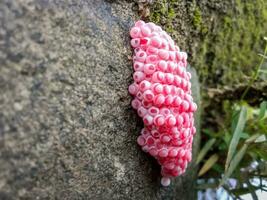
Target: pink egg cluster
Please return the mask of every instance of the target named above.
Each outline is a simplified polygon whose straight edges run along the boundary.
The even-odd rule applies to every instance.
[[[134,83],[129,86],[129,92],[135,97],[132,101],[132,107],[137,110],[138,115],[143,119],[144,125],[140,135],[137,140],[143,151],[147,152],[156,158],[161,167],[161,172],[162,176],[161,183],[164,187],[170,185],[170,178],[178,176],[184,173],[192,157],[192,147],[193,137],[196,132],[193,115],[198,106],[193,101],[191,94],[191,81],[190,83],[191,74],[186,71],[187,61],[187,54],[181,51],[169,35],[158,26],[153,23],[146,23],[140,20],[136,22],[134,27],[130,30],[131,44],[134,49],[133,63],[134,73],[133,75]]]

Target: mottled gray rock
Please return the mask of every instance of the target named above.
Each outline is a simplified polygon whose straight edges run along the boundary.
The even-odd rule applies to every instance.
[[[193,187],[196,173],[196,168],[191,165],[186,174],[173,182],[171,187],[163,188],[159,185],[160,175],[160,169],[155,160],[141,151],[136,143],[136,139],[142,127],[142,123],[130,105],[131,98],[126,89],[132,81],[132,71],[131,62],[127,59],[131,54],[128,32],[129,28],[137,17],[133,3],[124,1],[111,2],[100,0],[94,1],[78,0],[68,1],[58,0],[54,1],[44,0],[1,0],[0,5],[0,155],[0,199],[149,199],[194,199]],[[195,73],[193,86],[195,94],[199,100],[199,90]]]

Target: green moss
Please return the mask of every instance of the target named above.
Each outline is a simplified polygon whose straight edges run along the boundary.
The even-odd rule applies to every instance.
[[[168,11],[168,18],[171,19],[175,18],[176,16],[175,12],[173,8],[170,8]]]
[[[165,0],[157,0],[159,1],[155,1],[152,7],[150,17],[149,16],[150,21],[152,21],[158,24],[164,24],[164,27],[169,33],[173,33],[175,29],[175,28],[172,22],[174,21],[177,16],[176,13],[177,13],[176,9],[179,2],[180,1],[174,0],[169,1]]]
[[[193,24],[197,30],[198,29],[201,27],[202,23],[202,15],[200,10],[199,7],[196,7],[195,11],[194,12],[193,20]]]
[[[208,60],[204,63],[200,63],[196,61],[197,65],[203,68],[207,67],[210,71],[210,75],[202,74],[203,79],[207,78],[207,82],[214,85],[219,82],[222,85],[232,85],[241,82],[246,81],[247,77],[251,75],[251,73],[260,59],[256,54],[263,49],[263,41],[262,39],[265,33],[267,18],[264,18],[264,14],[266,7],[264,8],[261,1],[245,2],[242,3],[238,0],[236,1],[236,10],[231,10],[227,15],[220,19],[221,23],[217,25],[215,34],[209,34],[206,40],[207,44],[202,44],[202,46],[208,46],[208,52],[203,52],[199,51],[200,55],[201,56],[213,55],[212,60]],[[218,80],[214,83],[213,79],[214,75]]]
[[[172,1],[160,0],[156,0],[152,6],[150,20],[161,25],[180,43],[182,37],[185,42],[184,46],[193,54],[190,61],[197,69],[203,83],[211,87],[226,86],[232,86],[241,82],[246,82],[260,59],[257,54],[263,50],[263,37],[267,29],[267,2],[260,0],[247,0],[249,1],[236,0],[232,3],[222,2],[221,5],[226,8],[224,12],[219,12],[220,8],[216,11],[212,8],[207,7],[205,4],[193,2],[170,0]],[[184,19],[187,23],[183,23],[182,18],[186,12]],[[181,29],[181,25],[186,28]]]

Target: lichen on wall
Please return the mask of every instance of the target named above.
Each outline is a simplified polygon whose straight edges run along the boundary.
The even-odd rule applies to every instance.
[[[151,6],[149,20],[162,25],[176,40],[183,50],[184,49],[190,52],[189,57],[191,63],[197,70],[200,76],[201,82],[210,87],[220,88],[224,86],[230,87],[242,82],[246,83],[253,70],[259,62],[260,58],[257,54],[263,51],[263,37],[266,36],[267,24],[267,2],[262,0],[245,0],[222,1],[214,0],[210,1],[204,0],[197,1],[175,0],[156,0]]]

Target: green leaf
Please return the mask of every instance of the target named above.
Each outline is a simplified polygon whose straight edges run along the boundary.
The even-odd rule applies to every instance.
[[[224,143],[220,143],[218,147],[219,150],[224,152],[227,151],[228,148],[226,144]]]
[[[213,154],[205,163],[200,170],[198,176],[202,176],[204,174],[218,161],[219,157],[217,154]]]
[[[223,174],[224,173],[224,169],[223,166],[217,163],[215,163],[212,168],[212,169],[216,171],[220,174]]]
[[[243,133],[245,132],[241,133],[240,138],[245,139],[249,138],[250,135],[247,133]]]
[[[259,148],[256,148],[252,150],[262,159],[266,161],[267,161],[267,151],[263,149]]]
[[[207,129],[203,129],[202,132],[208,136],[213,137],[214,137],[214,134],[211,130]]]
[[[229,132],[227,131],[225,131],[223,138],[222,138],[227,146],[229,146],[229,144],[231,140],[231,136]]]
[[[257,54],[260,56],[264,58],[265,59],[267,59],[267,56],[266,56],[262,54]]]
[[[232,116],[231,121],[232,119],[231,128],[231,132],[235,132],[234,131],[237,125],[238,121],[238,119],[239,115],[238,115],[240,112],[236,110],[234,110]]]
[[[196,164],[199,164],[202,160],[213,145],[216,141],[216,140],[217,139],[213,138],[209,140],[204,146],[201,150],[199,154],[198,155],[197,159]]]
[[[245,143],[250,144],[250,143],[254,143],[257,139],[258,138],[261,136],[258,134],[254,134],[256,135],[252,135],[250,138],[246,139]]]
[[[230,144],[227,156],[225,167],[225,171],[227,170],[232,159],[236,151],[237,146],[240,138],[241,133],[242,134],[246,121],[247,115],[247,111],[246,107],[242,106],[241,109],[235,130],[231,141]]]
[[[220,183],[220,186],[222,186],[226,180],[230,177],[240,162],[244,156],[248,147],[248,144],[245,143],[242,147],[234,157],[230,163],[229,167],[225,173],[223,178],[222,179]]]
[[[259,70],[259,72],[263,73],[267,73],[267,70]]]
[[[260,120],[264,119],[267,106],[267,101],[263,101],[260,105],[260,111],[258,119],[259,117],[259,121]]]

